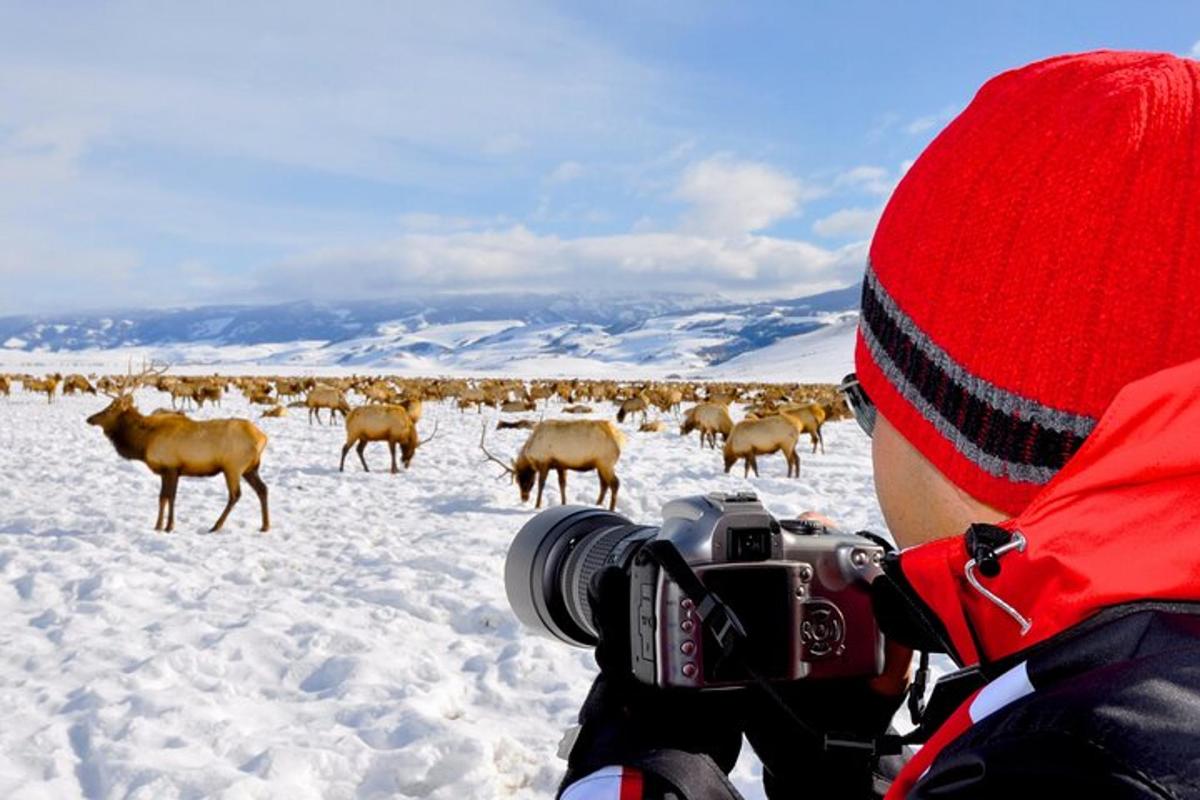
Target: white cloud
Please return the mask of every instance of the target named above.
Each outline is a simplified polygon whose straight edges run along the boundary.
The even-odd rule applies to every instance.
[[[902,128],[908,134],[914,136],[928,132],[936,128],[942,127],[952,119],[958,113],[959,108],[955,106],[947,106],[935,113],[922,116],[912,120]]]
[[[835,176],[834,183],[835,188],[846,188],[863,191],[872,194],[884,196],[890,194],[895,184],[895,180],[889,176],[888,170],[882,167],[866,165],[860,165]]]
[[[803,184],[797,179],[763,163],[736,160],[728,156],[718,155],[693,164],[686,169],[673,195],[692,206],[684,218],[682,228],[688,232],[718,236],[746,233],[762,230],[781,220],[799,214],[802,202],[819,195],[818,191]]]
[[[337,274],[337,296],[348,299],[424,291],[555,290],[621,291],[630,289],[765,295],[804,294],[846,285],[862,275],[864,253],[860,245],[832,250],[801,241],[748,234],[720,238],[679,232],[653,232],[570,238],[539,234],[519,225],[505,229],[436,235],[408,234],[380,243],[326,248],[300,255],[261,272],[257,294],[279,298],[301,295],[328,275]]]
[[[875,208],[847,208],[836,211],[814,222],[812,229],[817,235],[828,238],[850,238],[865,239],[870,237],[873,233],[882,211],[881,207]]]
[[[1190,49],[1189,55],[1193,58],[1200,59],[1200,41],[1195,42]]]
[[[550,183],[567,183],[578,179],[585,174],[585,169],[579,162],[569,160],[560,163],[556,167],[548,176],[547,179]]]

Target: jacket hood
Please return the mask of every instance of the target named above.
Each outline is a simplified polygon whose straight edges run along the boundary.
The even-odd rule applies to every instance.
[[[975,574],[984,588],[1029,620],[1028,630],[968,582],[965,570],[969,558],[965,534],[905,549],[900,555],[900,568],[915,592],[941,620],[964,665],[996,661],[1059,634],[1106,607],[1139,600],[1200,600],[1200,359],[1152,374],[1127,385],[1119,392],[1080,449],[1020,514],[998,526],[1025,536],[1026,548],[1000,556],[1000,573],[993,578]]]

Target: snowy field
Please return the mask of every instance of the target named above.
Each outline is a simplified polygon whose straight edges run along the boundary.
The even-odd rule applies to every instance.
[[[302,411],[258,422],[270,438],[261,470],[270,490],[273,531],[259,534],[257,499],[246,491],[222,534],[207,534],[226,498],[220,479],[182,481],[175,534],[153,532],[159,481],[140,463],[122,461],[100,431],[83,421],[107,399],[59,398],[55,404],[17,390],[0,408],[0,798],[550,798],[564,766],[554,755],[563,730],[571,725],[594,672],[590,653],[527,634],[508,610],[501,578],[506,546],[532,511],[476,447],[483,421],[494,427],[495,412],[460,414],[448,406],[426,405],[423,434],[439,419],[440,432],[402,475],[388,475],[386,446],[370,445],[366,456],[377,471],[363,474],[352,453],[345,474],[337,472],[342,427],[310,427]],[[638,521],[658,521],[664,500],[706,491],[752,489],[780,516],[817,508],[853,527],[882,528],[871,484],[868,441],[852,421],[826,425],[826,454],[809,455],[803,440],[801,480],[788,480],[780,456],[760,459],[761,479],[723,475],[719,455],[679,436],[673,423],[665,434],[631,434],[617,471],[622,480],[618,511]],[[570,501],[590,503],[598,493],[595,475],[570,475]],[[749,797],[761,797],[752,756],[744,755],[735,778]],[[514,454],[527,431],[490,431],[489,449]],[[237,396],[196,416],[258,416]],[[137,396],[143,411],[170,404],[165,395],[144,391]]]

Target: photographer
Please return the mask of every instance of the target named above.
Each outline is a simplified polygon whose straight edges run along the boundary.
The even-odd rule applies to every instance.
[[[583,708],[561,795],[566,800],[737,797],[727,779],[745,734],[763,760],[766,792],[776,798],[953,798],[1028,797],[1200,798],[1200,63],[1161,54],[1101,52],[1055,58],[996,76],[922,154],[896,188],[870,246],[853,376],[843,385],[860,424],[872,438],[876,490],[885,520],[899,548],[872,586],[876,615],[890,641],[887,671],[876,680],[799,680],[778,693],[664,691],[628,677],[629,617],[603,598],[626,591],[620,571],[606,568],[592,584],[601,672]],[[802,735],[805,730],[834,731],[859,744],[882,736],[903,698],[909,648],[946,653],[964,669],[941,681],[922,724],[923,746],[889,782],[878,751]]]

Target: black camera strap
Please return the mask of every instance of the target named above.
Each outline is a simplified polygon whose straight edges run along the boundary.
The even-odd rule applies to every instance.
[[[816,729],[797,714],[766,678],[761,675],[742,657],[740,644],[747,639],[745,628],[733,610],[705,586],[671,541],[653,539],[643,549],[667,574],[693,603],[702,626],[711,633],[722,650],[722,656],[733,661],[749,675],[757,688],[764,693],[797,730],[823,750],[852,750],[875,756],[900,755],[905,745],[926,742],[930,732],[921,726],[908,735],[887,734],[873,739],[839,735]],[[914,714],[914,722],[918,724],[928,672],[928,656],[923,654],[917,678],[910,688],[909,707]],[[912,692],[920,691],[920,696],[914,700]]]

